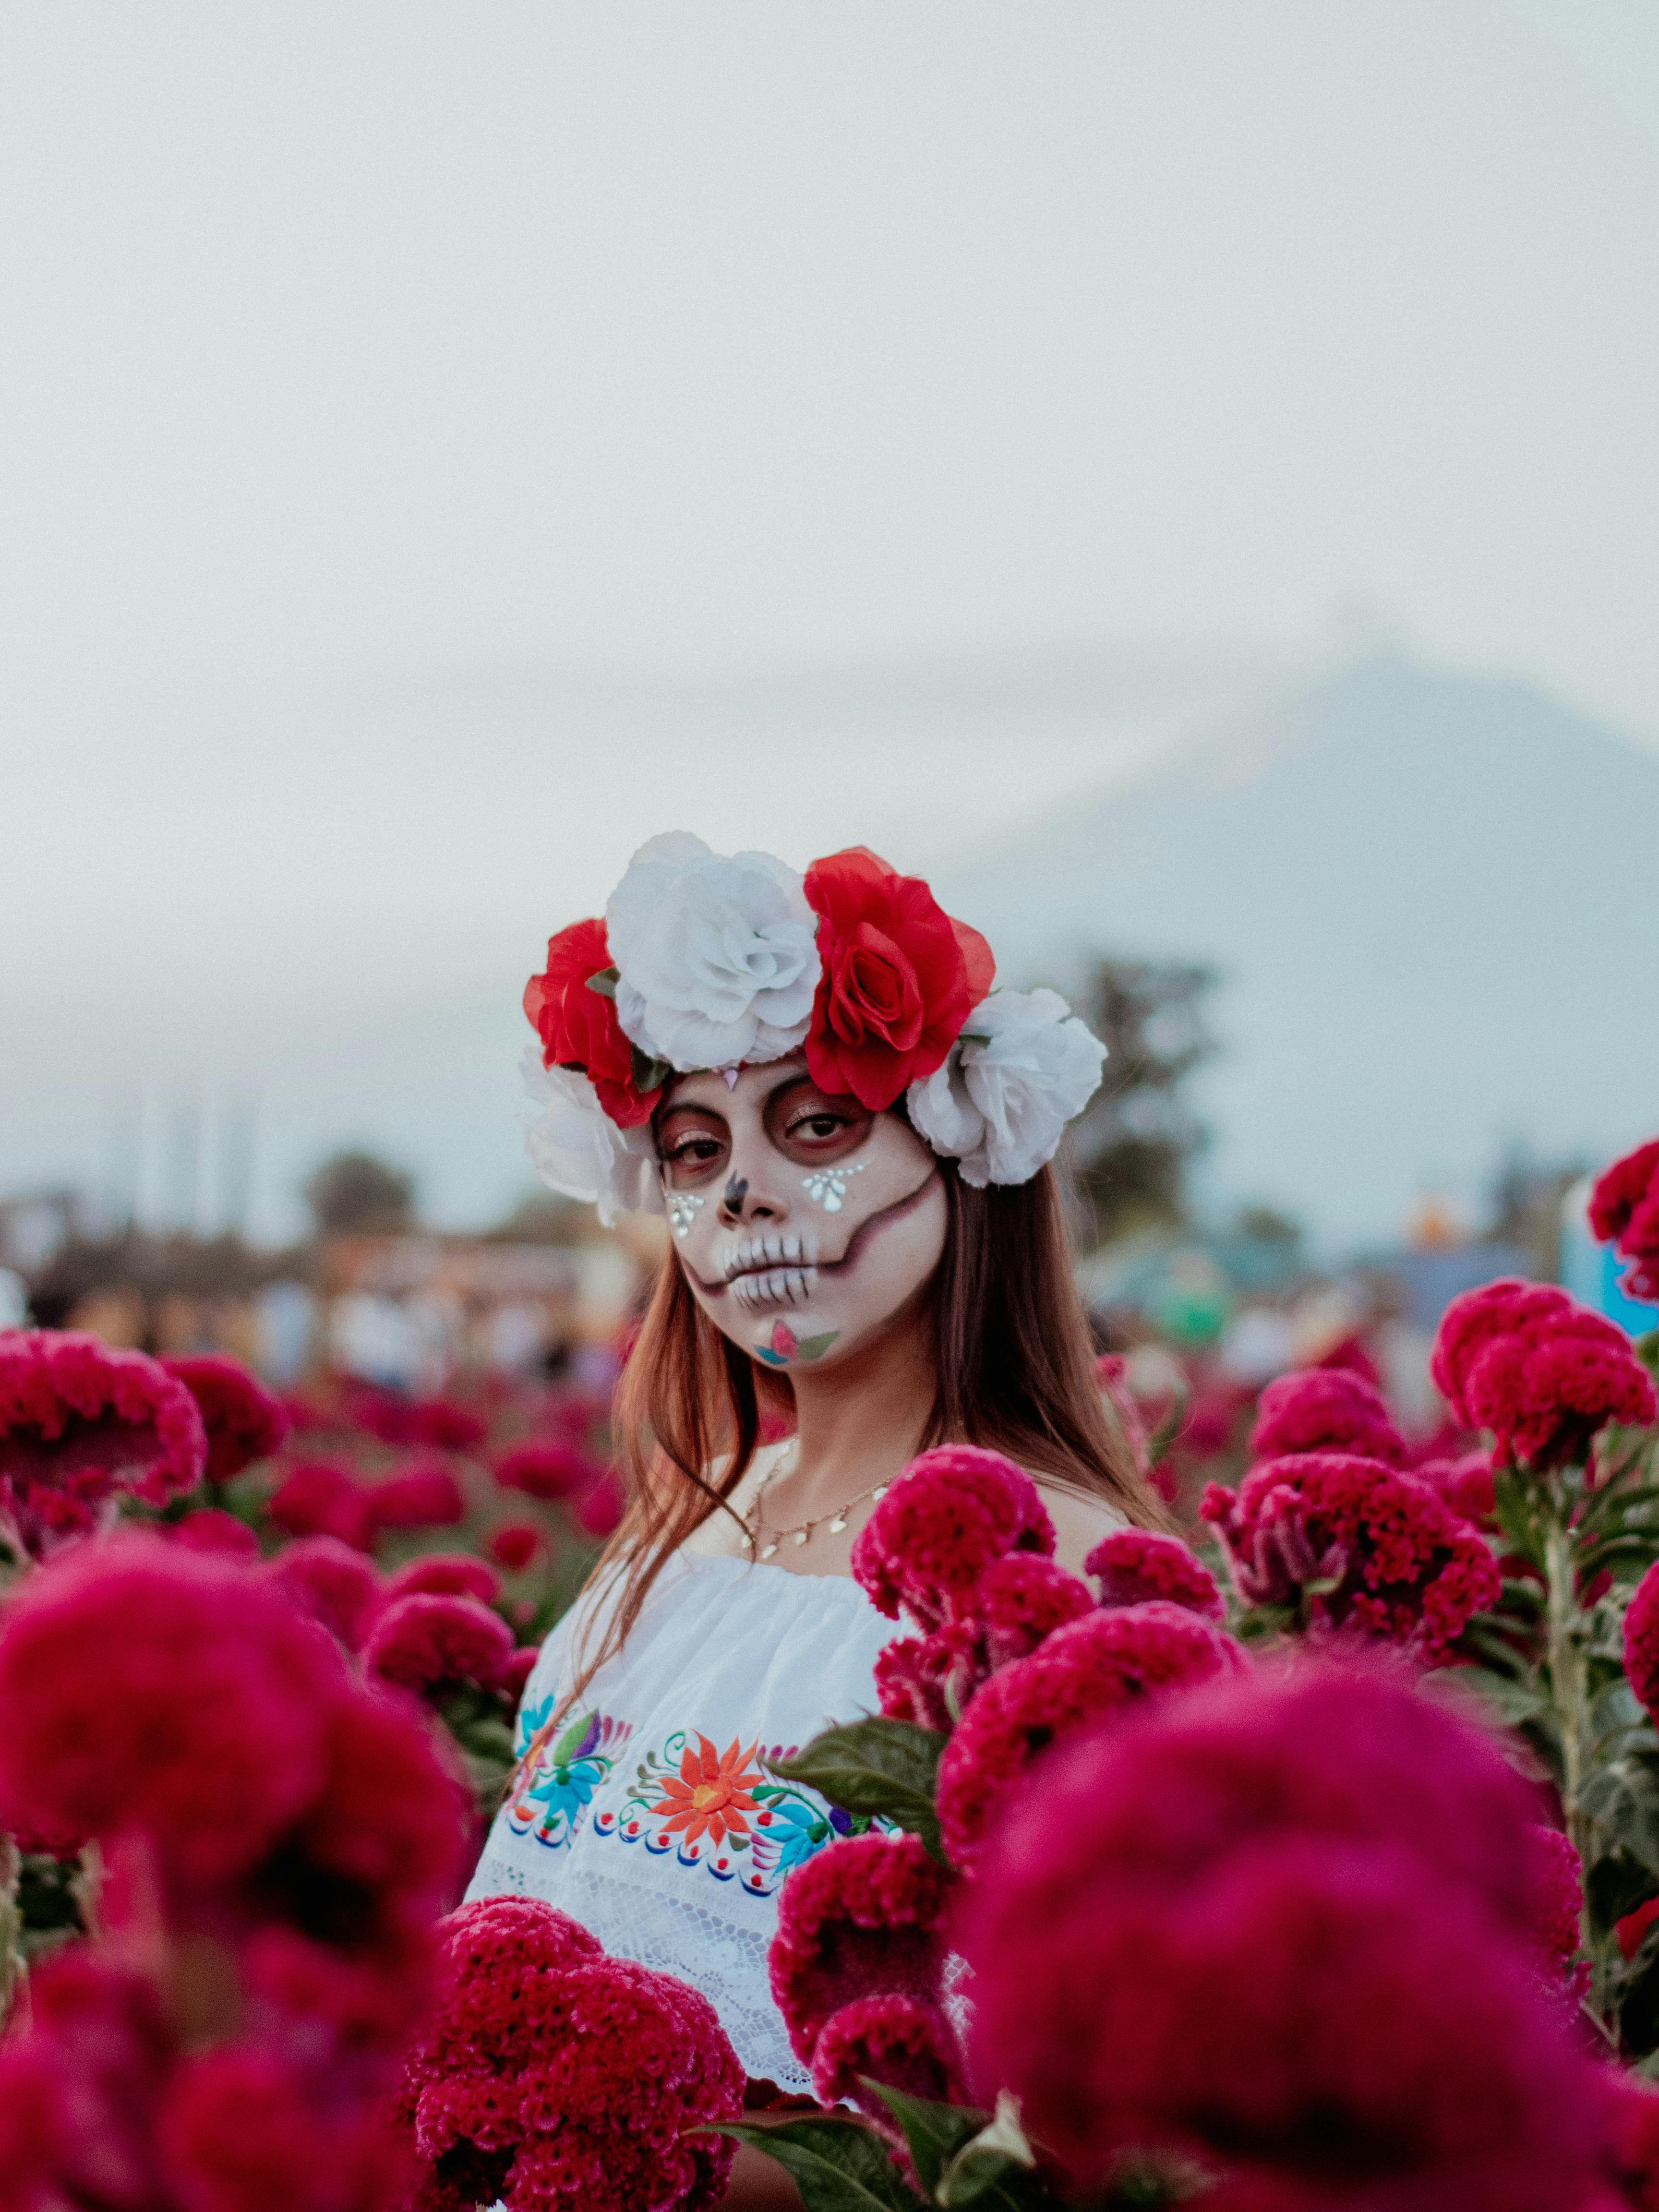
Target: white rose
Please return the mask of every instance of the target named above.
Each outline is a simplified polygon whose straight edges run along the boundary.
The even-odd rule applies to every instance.
[[[799,877],[780,860],[756,851],[720,857],[689,832],[659,835],[639,849],[605,908],[609,947],[619,973],[615,1001],[623,1031],[647,1054],[682,1071],[773,1060],[797,1048],[805,1035],[821,967],[816,946],[817,917],[807,904]]]
[[[963,1180],[975,1187],[1025,1182],[1054,1155],[1066,1122],[1082,1110],[1099,1084],[1106,1048],[1051,989],[1028,993],[995,991],[972,1011],[944,1065],[931,1076],[909,1086],[907,1103],[913,1126],[936,1152],[957,1158]]]
[[[623,1129],[605,1114],[588,1079],[578,1071],[560,1066],[544,1068],[537,1048],[530,1047],[522,1062],[525,1089],[536,1111],[526,1122],[526,1146],[539,1179],[552,1190],[585,1202],[596,1203],[601,1221],[609,1227],[621,1212],[664,1212],[662,1192],[650,1122]]]

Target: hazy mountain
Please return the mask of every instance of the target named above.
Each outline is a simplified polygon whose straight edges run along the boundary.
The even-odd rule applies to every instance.
[[[1217,1200],[1261,1196],[1300,1210],[1316,1230],[1339,1238],[1388,1232],[1425,1186],[1473,1194],[1506,1142],[1593,1158],[1659,1127],[1659,758],[1523,684],[1452,676],[1393,659],[1374,660],[1208,737],[1131,787],[1066,805],[938,884],[948,905],[984,929],[998,949],[1004,981],[1073,978],[1088,948],[1201,957],[1224,971],[1215,1009],[1225,1049],[1201,1089],[1218,1138],[1204,1174]]]

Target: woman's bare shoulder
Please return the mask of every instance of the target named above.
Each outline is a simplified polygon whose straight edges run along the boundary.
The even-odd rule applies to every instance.
[[[1043,1502],[1054,1527],[1056,1540],[1054,1556],[1059,1564],[1080,1575],[1088,1553],[1108,1535],[1129,1525],[1125,1513],[1108,1501],[1036,1474]]]

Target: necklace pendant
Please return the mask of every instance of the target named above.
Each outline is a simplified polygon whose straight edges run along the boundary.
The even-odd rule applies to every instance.
[[[845,1511],[831,1519],[828,1525],[832,1533],[842,1533],[846,1529],[848,1523]]]
[[[758,1555],[763,1560],[771,1559],[779,1548],[777,1541],[774,1540],[762,1548]]]
[[[799,1530],[794,1533],[794,1541],[798,1547],[805,1545],[809,1540],[811,1530],[810,1526]]]
[[[873,1503],[878,1503],[887,1493],[890,1485],[883,1484],[874,1488],[871,1494]]]

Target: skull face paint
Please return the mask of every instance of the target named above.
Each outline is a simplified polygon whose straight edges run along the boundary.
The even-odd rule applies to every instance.
[[[657,1113],[655,1128],[665,1189],[677,1228],[689,1209],[675,1208],[678,1198],[719,1198],[693,1215],[678,1244],[692,1293],[724,1334],[762,1364],[779,1369],[836,1362],[878,1334],[931,1279],[943,1252],[948,1209],[937,1158],[896,1114],[872,1114],[850,1097],[828,1096],[811,1083],[799,1054],[743,1071],[729,1091],[722,1075],[695,1074],[677,1079]]]

